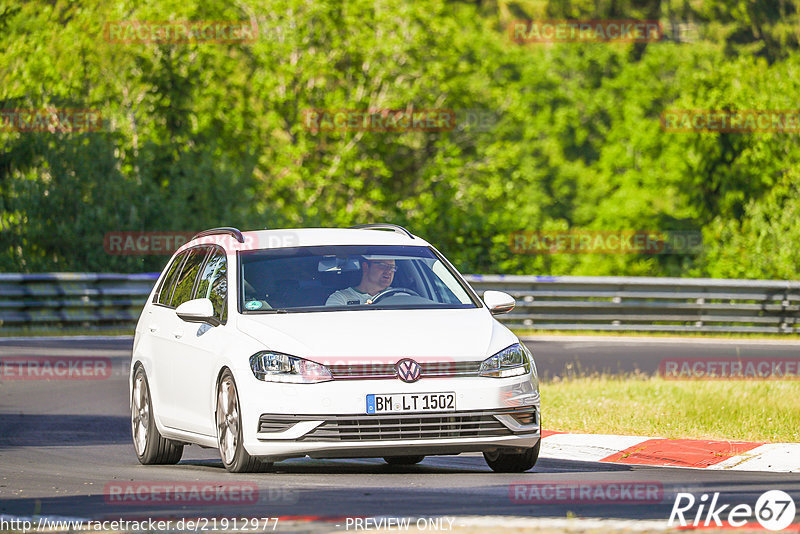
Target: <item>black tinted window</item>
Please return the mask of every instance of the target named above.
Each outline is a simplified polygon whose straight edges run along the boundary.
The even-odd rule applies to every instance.
[[[249,250],[241,252],[242,283],[239,296],[242,313],[258,313],[282,311],[320,311],[346,308],[353,309],[375,309],[400,308],[411,309],[434,308],[472,308],[477,307],[463,282],[426,246],[367,245],[335,245]],[[369,295],[358,289],[366,280],[376,287]],[[373,303],[365,295],[380,296]]]
[[[169,303],[177,274],[182,263],[186,256],[186,253],[182,253],[177,256],[169,267],[168,271],[162,282],[156,302],[162,304],[169,305]]]
[[[227,274],[227,262],[224,253],[221,249],[215,249],[202,269],[195,296],[194,298],[208,298],[213,302],[216,317],[224,322],[226,318]]]
[[[174,292],[173,293],[170,305],[176,307],[192,298],[192,292],[201,266],[209,249],[206,247],[198,247],[188,250],[188,256],[178,277]]]

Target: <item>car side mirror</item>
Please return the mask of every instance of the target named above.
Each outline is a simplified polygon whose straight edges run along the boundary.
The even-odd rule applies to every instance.
[[[510,295],[503,292],[491,290],[484,291],[483,300],[484,302],[489,309],[492,315],[505,314],[513,310],[516,304],[515,299]]]
[[[184,321],[196,323],[206,323],[212,326],[217,326],[221,324],[215,315],[213,304],[209,298],[200,298],[187,301],[178,306],[175,311],[178,317]]]

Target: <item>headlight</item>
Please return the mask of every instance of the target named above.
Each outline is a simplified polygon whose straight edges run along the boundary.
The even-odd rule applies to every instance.
[[[318,363],[282,353],[267,351],[262,351],[250,357],[251,368],[256,378],[263,381],[293,383],[314,383],[332,380],[331,372],[327,367]]]
[[[480,375],[485,376],[499,378],[518,376],[527,374],[533,369],[534,378],[536,373],[531,352],[523,345],[518,343],[506,348],[482,362],[480,369]]]

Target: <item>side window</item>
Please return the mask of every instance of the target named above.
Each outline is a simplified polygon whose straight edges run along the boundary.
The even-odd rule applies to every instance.
[[[160,289],[155,301],[160,304],[169,305],[176,277],[180,267],[187,254],[185,252],[180,254],[175,258],[162,282]]]
[[[227,308],[226,304],[227,290],[227,260],[224,253],[221,249],[215,248],[204,267],[199,280],[195,298],[209,298],[213,303],[216,316],[224,323],[227,318]]]
[[[198,247],[188,250],[188,256],[178,277],[170,304],[173,307],[177,307],[181,304],[191,299],[196,279],[204,259],[209,249],[205,247]]]

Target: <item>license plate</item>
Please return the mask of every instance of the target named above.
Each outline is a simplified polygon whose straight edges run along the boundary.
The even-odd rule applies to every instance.
[[[443,393],[424,393],[402,394],[367,394],[367,414],[388,413],[423,412],[456,411],[454,391]]]

